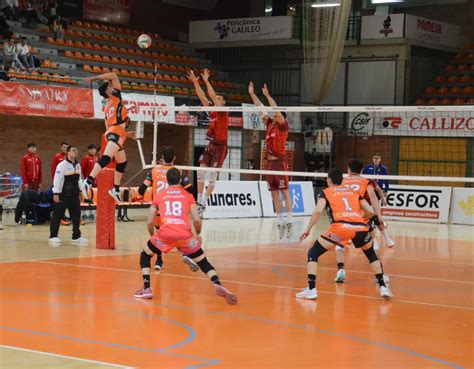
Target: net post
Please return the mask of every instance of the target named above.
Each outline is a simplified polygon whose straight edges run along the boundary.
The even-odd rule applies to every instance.
[[[157,162],[157,131],[158,127],[157,114],[156,100],[157,84],[157,65],[155,62],[155,76],[154,85],[155,83],[154,90],[154,97],[153,124],[153,146],[152,161],[152,165],[155,166]]]

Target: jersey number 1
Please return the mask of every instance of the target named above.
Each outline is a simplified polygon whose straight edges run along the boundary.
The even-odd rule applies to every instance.
[[[342,201],[344,202],[345,206],[345,210],[350,211],[352,211],[353,210],[350,205],[348,199],[346,197],[342,197]]]

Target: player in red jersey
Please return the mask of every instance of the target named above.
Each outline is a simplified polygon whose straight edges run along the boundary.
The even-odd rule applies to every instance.
[[[273,118],[265,113],[262,116],[267,128],[265,141],[267,153],[267,162],[268,170],[281,171],[288,171],[288,166],[286,160],[286,141],[288,137],[289,126],[285,116],[279,112],[275,112]],[[289,183],[288,176],[284,175],[266,175],[266,180],[273,199],[274,206],[278,219],[278,224],[280,239],[284,237],[285,231],[287,232],[287,237],[291,237],[293,229],[292,211],[293,205],[289,192]],[[255,106],[264,106],[255,93],[253,82],[249,82],[249,93]],[[276,102],[271,96],[265,83],[262,91],[270,106],[274,107],[278,106]],[[285,207],[287,211],[287,215],[286,224],[283,220],[283,205],[280,195],[281,194],[285,201]]]
[[[346,246],[350,240],[354,246],[361,249],[365,254],[376,277],[381,297],[390,299],[393,295],[385,283],[382,265],[374,250],[371,236],[369,232],[369,227],[362,215],[362,209],[368,214],[374,214],[373,210],[366,200],[361,197],[359,193],[342,184],[343,174],[339,169],[331,169],[328,174],[327,182],[329,187],[322,191],[319,196],[315,211],[312,215],[306,231],[300,237],[301,241],[305,240],[322,215],[326,208],[331,223],[327,231],[321,235],[308,251],[307,267],[308,287],[296,294],[296,298],[307,299],[317,299],[316,278],[318,258],[335,245]]]
[[[168,187],[168,183],[166,177],[168,170],[174,167],[174,163],[176,159],[175,150],[173,147],[168,146],[163,150],[159,164],[148,172],[144,181],[138,190],[139,196],[144,196],[145,193],[148,187],[152,187],[152,201],[154,201],[159,193]],[[188,177],[182,175],[181,186],[190,193],[192,186]],[[183,256],[183,261],[188,264],[193,271],[198,271],[198,266],[193,261],[185,256]],[[163,270],[163,260],[160,254],[158,255],[155,264],[155,270]],[[155,218],[154,224],[157,231],[161,223],[161,218],[159,214]]]
[[[108,73],[86,78],[87,83],[98,80],[104,81],[99,88],[99,92],[102,97],[107,100],[104,110],[105,116],[105,126],[106,130],[105,134],[107,142],[104,152],[88,177],[82,184],[83,193],[86,198],[89,198],[90,191],[97,175],[104,168],[115,158],[116,162],[114,177],[114,188],[109,191],[109,195],[117,202],[121,202],[120,185],[122,177],[127,165],[127,160],[124,147],[127,138],[135,139],[135,132],[127,132],[126,130],[130,123],[130,119],[128,115],[127,109],[123,103],[121,92],[121,83],[116,73]]]
[[[210,112],[210,126],[207,132],[206,138],[209,142],[208,146],[205,151],[201,156],[199,160],[201,167],[206,167],[221,168],[226,158],[228,151],[228,147],[227,142],[228,138],[229,116],[228,112]],[[212,102],[209,101],[205,93],[199,83],[199,79],[191,69],[188,74],[188,79],[192,81],[197,94],[203,106],[209,106],[212,104],[215,106],[225,106],[227,102],[227,97],[221,93],[216,93],[209,80],[211,74],[207,68],[203,71],[202,78],[206,85],[208,94]],[[209,182],[206,192],[204,192],[206,172],[198,171],[198,200],[197,202],[199,215],[202,215],[206,208],[207,200],[215,188],[218,172],[211,172]]]
[[[99,158],[97,154],[97,146],[93,144],[88,144],[88,154],[84,156],[81,162],[81,166],[82,174],[84,178],[88,178]],[[92,221],[96,220],[95,219],[95,210],[86,210],[81,218],[85,221],[87,220]],[[92,187],[97,187],[95,180]],[[92,204],[92,200],[90,203]]]
[[[180,184],[182,176],[179,170],[173,168],[168,170],[166,176],[169,187],[159,193],[150,208],[147,225],[151,237],[140,256],[140,263],[144,285],[143,289],[136,291],[133,297],[148,299],[152,298],[153,294],[150,284],[150,260],[154,254],[160,255],[168,252],[175,248],[184,255],[195,262],[201,270],[214,284],[216,294],[225,298],[229,304],[237,304],[236,296],[223,287],[214,267],[211,265],[201,247],[202,241],[200,236],[202,223],[197,211],[197,206],[193,196],[184,189]],[[159,210],[162,223],[158,231],[155,231],[154,218]],[[191,221],[193,222],[197,235],[193,234]]]

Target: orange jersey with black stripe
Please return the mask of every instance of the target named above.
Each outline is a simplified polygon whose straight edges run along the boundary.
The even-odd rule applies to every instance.
[[[147,173],[144,183],[147,187],[152,187],[152,199],[155,200],[156,195],[160,192],[168,187],[167,179],[166,174],[168,170],[174,167],[173,165],[169,164],[160,164]],[[191,187],[191,184],[189,178],[182,176],[182,180],[181,184],[184,189],[187,189]]]
[[[326,206],[329,218],[331,223],[343,222],[344,223],[360,223],[367,224],[361,214],[361,208],[360,201],[363,199],[358,192],[353,190],[349,187],[344,185],[338,186],[331,186],[322,191],[319,197],[325,199],[327,203]]]
[[[379,197],[376,191],[376,187],[377,185],[376,181],[362,177],[358,176],[349,176],[343,179],[343,185],[349,186],[353,190],[358,192],[362,198],[364,198],[371,205],[371,201],[367,190],[369,186],[372,186],[378,198]]]
[[[117,89],[113,89],[111,96],[108,99],[106,104],[104,108],[105,119],[107,127],[110,127],[126,123],[128,125],[129,121],[128,112],[122,101],[121,91]]]

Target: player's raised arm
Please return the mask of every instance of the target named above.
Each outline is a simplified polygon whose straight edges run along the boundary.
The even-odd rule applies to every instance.
[[[200,235],[202,228],[202,222],[197,209],[197,204],[192,204],[190,207],[190,211],[191,217],[193,221],[195,230],[196,230],[197,235]]]
[[[94,76],[86,78],[86,82],[90,83],[91,82],[99,80],[105,81],[109,81],[112,83],[112,87],[115,89],[121,90],[121,86],[120,81],[116,73],[112,72],[113,73],[107,73],[96,76]]]
[[[314,227],[319,220],[326,206],[327,202],[328,201],[324,198],[319,198],[315,209],[312,215],[311,216],[310,221],[306,230],[300,237],[301,242],[302,241],[308,237],[310,233],[312,228]]]
[[[203,106],[209,106],[210,104],[204,91],[201,87],[199,83],[199,77],[195,75],[193,70],[189,70],[187,76],[188,79],[193,83],[196,93],[200,100]]]
[[[265,96],[270,106],[275,107],[279,106],[278,105],[275,100],[274,100],[270,94],[267,84],[264,84],[264,87],[262,88],[262,92],[264,96]],[[282,112],[275,112],[274,118],[275,116],[275,121],[279,124],[283,124],[285,123],[285,119],[281,113]]]
[[[214,106],[221,106],[223,105],[221,101],[218,98],[216,93],[209,80],[210,76],[210,71],[206,68],[203,73],[202,76],[204,82],[205,82],[207,89],[208,94],[214,104]]]
[[[249,82],[248,91],[250,96],[254,104],[254,105],[259,106],[264,106],[264,105],[255,93],[254,86],[253,82],[251,81]]]
[[[151,204],[150,209],[149,207],[149,212],[147,220],[147,228],[149,232],[150,236],[153,236],[155,232],[155,225],[154,221],[157,213],[158,212],[158,208],[156,204]]]

